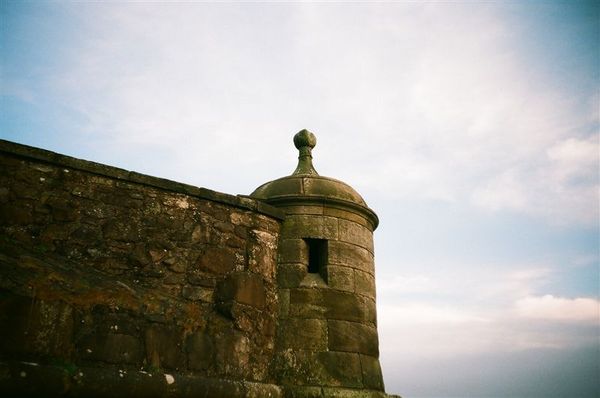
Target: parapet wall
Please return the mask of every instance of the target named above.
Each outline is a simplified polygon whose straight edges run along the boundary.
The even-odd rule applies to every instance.
[[[224,194],[88,162],[0,140],[0,395],[141,396],[280,396],[270,364],[274,351],[278,304],[276,281],[277,246],[283,212],[252,199]]]

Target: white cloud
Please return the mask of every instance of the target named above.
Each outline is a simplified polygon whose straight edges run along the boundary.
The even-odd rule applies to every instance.
[[[569,179],[591,180],[593,182],[598,182],[595,178],[598,172],[600,144],[598,138],[598,134],[585,139],[569,138],[562,140],[558,142],[547,150],[548,158],[554,163],[555,173],[560,181],[568,183]]]
[[[467,304],[447,303],[436,300],[405,301],[396,305],[389,303],[378,306],[378,326],[383,360],[392,361],[395,356],[401,355],[418,358],[429,358],[433,361],[440,358],[486,353],[503,353],[541,348],[568,349],[594,344],[597,340],[598,308],[598,300],[582,298],[572,299],[558,299],[551,296],[529,297],[517,301],[514,308],[509,305],[496,307],[473,301]]]
[[[515,309],[519,317],[525,318],[558,321],[571,321],[600,322],[600,303],[597,299],[589,298],[576,298],[572,299],[566,298],[556,297],[552,295],[546,295],[542,296],[529,296],[518,300],[515,304]]]
[[[599,215],[600,186],[599,171],[600,146],[598,140],[598,133],[584,138],[566,138],[539,146],[545,156],[537,158],[526,158],[510,168],[500,172],[475,189],[471,196],[472,204],[495,211],[507,209],[543,217],[553,224],[561,224],[580,223],[588,225],[596,225]]]
[[[463,303],[463,309],[478,311],[484,308],[492,308],[496,311],[505,310],[516,300],[525,296],[532,295],[556,281],[561,275],[549,265],[529,263],[504,263],[498,262],[487,264],[471,264],[467,262],[461,263],[447,261],[431,268],[428,264],[408,264],[401,267],[403,273],[389,272],[400,267],[380,263],[376,266],[386,266],[385,272],[377,273],[377,289],[378,297],[389,302],[403,303],[407,300],[420,299],[423,303],[438,302],[458,302]]]
[[[500,264],[496,271],[486,272],[487,278],[483,283],[476,280],[472,284],[480,286],[478,298],[482,299],[501,302],[502,307],[501,311],[506,311],[508,306],[512,304],[517,298],[533,294],[540,289],[552,282],[556,276],[556,272],[547,266],[521,265],[517,270],[505,272],[500,270],[504,267]]]
[[[377,290],[380,294],[385,295],[409,293],[424,292],[430,292],[435,289],[435,285],[429,276],[423,275],[396,275],[394,276],[390,276],[386,278],[378,278],[377,283]]]
[[[483,186],[476,188],[473,192],[471,198],[472,202],[476,205],[493,210],[497,210],[506,208],[516,210],[524,210],[528,204],[529,200],[529,187],[524,186],[522,177],[518,176],[516,170],[506,170],[495,176]]]
[[[577,105],[582,93],[560,92],[523,73],[528,58],[515,50],[517,38],[494,15],[481,12],[476,19],[487,26],[473,35],[472,17],[462,22],[463,15],[456,8],[449,10],[442,7],[413,15],[415,19],[429,19],[428,32],[420,42],[421,47],[406,56],[414,61],[402,69],[402,81],[392,75],[390,82],[397,81],[402,89],[379,104],[388,116],[388,120],[382,120],[370,133],[370,142],[379,150],[371,152],[370,157],[379,160],[365,169],[364,162],[359,163],[364,170],[357,170],[361,184],[383,195],[402,198],[470,202],[474,205],[492,211],[506,210],[537,216],[559,224],[577,223],[592,224],[597,220],[598,184],[598,151],[597,136],[589,136],[589,128],[595,124]],[[556,148],[557,143],[574,144],[582,157],[557,160],[556,156],[565,155]],[[585,170],[587,179],[577,186],[564,179],[564,173],[576,174]],[[394,53],[388,56],[394,63]],[[407,35],[403,29],[398,35]],[[594,102],[593,96],[585,101]]]
[[[479,315],[470,312],[464,308],[458,307],[453,307],[445,305],[438,305],[421,302],[409,302],[389,307],[382,307],[387,317],[394,319],[396,323],[425,324],[446,324],[444,325],[478,322],[488,322],[488,319]]]
[[[465,268],[450,266],[447,272],[406,275],[396,278],[378,278],[378,313],[380,340],[383,348],[382,355],[385,361],[392,361],[395,356],[404,355],[431,359],[473,354],[509,352],[536,349],[570,349],[594,343],[596,334],[594,327],[598,322],[598,300],[586,298],[566,299],[549,296],[536,296],[536,291],[544,288],[562,275],[546,266],[522,266],[512,271],[501,271],[506,265],[498,264],[491,269],[479,269],[471,265]]]
[[[59,74],[51,76],[52,99],[86,117],[87,123],[79,129],[107,153],[118,150],[168,153],[172,160],[159,174],[222,190],[235,185],[221,183],[235,179],[243,186],[251,174],[277,177],[293,168],[294,152],[288,137],[304,126],[316,131],[320,142],[315,153],[316,169],[354,184],[357,188],[388,197],[466,202],[491,211],[507,210],[544,217],[552,222],[588,224],[597,218],[598,183],[593,161],[597,160],[597,138],[589,137],[590,112],[581,112],[573,93],[559,92],[527,74],[530,59],[515,49],[519,39],[494,7],[438,6],[411,4],[352,5],[343,9],[331,4],[238,5],[200,4],[147,5],[123,4],[78,6],[76,14],[87,26]],[[224,154],[243,163],[215,179],[205,168],[220,168]],[[272,147],[290,149],[290,159],[273,157]],[[148,163],[142,171],[157,174]],[[274,164],[281,172],[272,172]]]
[[[434,302],[414,301],[401,304],[378,306],[378,326],[380,345],[386,349],[382,351],[382,356],[392,358],[398,355],[403,355],[413,357],[428,356],[437,358],[460,353],[464,355],[468,353],[485,351],[490,350],[497,341],[484,331],[490,330],[490,319],[468,309],[458,306],[437,304]]]

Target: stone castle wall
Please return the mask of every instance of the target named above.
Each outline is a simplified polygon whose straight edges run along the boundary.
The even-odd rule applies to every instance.
[[[247,196],[233,196],[78,159],[0,140],[0,396],[139,397],[162,397],[385,398],[378,348],[373,239],[377,218],[365,205],[311,197],[280,200],[275,207]]]
[[[277,247],[283,213],[252,199],[218,193],[72,158],[0,140],[0,360],[0,395],[23,394],[86,396],[280,396],[271,364],[275,345],[278,304],[276,281]]]

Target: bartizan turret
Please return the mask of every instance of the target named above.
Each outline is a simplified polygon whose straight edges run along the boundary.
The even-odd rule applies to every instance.
[[[355,190],[341,181],[319,175],[312,164],[312,150],[316,144],[316,136],[305,129],[294,135],[294,143],[299,152],[298,166],[292,175],[269,182],[256,189],[250,196],[279,208],[287,214],[282,225],[278,254],[277,279],[279,294],[279,309],[275,356],[273,363],[277,383],[283,386],[286,396],[301,397],[318,396],[371,397],[385,396],[379,359],[376,306],[373,232],[378,224],[378,217]]]

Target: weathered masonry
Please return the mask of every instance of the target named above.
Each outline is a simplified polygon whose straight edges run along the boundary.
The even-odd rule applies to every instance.
[[[379,219],[354,189],[339,181],[319,176],[313,167],[311,152],[317,140],[305,129],[293,137],[300,154],[297,170],[290,176],[264,184],[248,196],[234,196],[161,179],[0,140],[0,396],[153,397],[386,397],[379,363],[376,321],[373,234]]]

